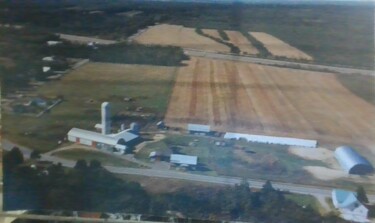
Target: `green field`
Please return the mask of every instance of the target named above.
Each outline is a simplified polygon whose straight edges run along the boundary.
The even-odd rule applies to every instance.
[[[69,150],[57,152],[52,155],[56,156],[70,160],[78,160],[82,159],[87,160],[85,161],[89,163],[92,160],[96,160],[100,162],[103,165],[113,166],[126,167],[141,167],[138,164],[119,158],[114,155],[110,155],[99,152],[85,150],[79,149],[71,149],[73,150]]]
[[[321,213],[322,213],[322,208],[316,198],[310,195],[291,194],[285,194],[285,198],[293,201],[299,205],[302,206],[309,206],[313,208],[315,210]]]
[[[120,125],[116,121],[129,123],[135,121],[146,123],[161,117],[165,112],[172,89],[176,68],[170,67],[139,65],[130,65],[99,63],[89,63],[78,69],[73,71],[65,76],[61,81],[47,83],[36,90],[37,95],[52,97],[61,96],[65,99],[49,113],[38,118],[5,113],[3,117],[3,136],[20,144],[42,152],[51,150],[56,147],[59,140],[63,140],[69,130],[73,127],[75,127],[93,130],[95,124],[100,122],[100,106],[103,101],[111,102],[114,125]],[[143,107],[141,114],[145,114],[149,116],[134,115],[134,112],[137,107]],[[124,101],[125,96],[133,100],[129,102]]]

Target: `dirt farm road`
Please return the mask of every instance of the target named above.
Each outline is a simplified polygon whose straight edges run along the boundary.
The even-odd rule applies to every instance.
[[[242,62],[247,62],[265,65],[278,66],[310,70],[318,71],[331,72],[345,74],[357,74],[371,76],[375,77],[375,73],[373,70],[369,70],[349,68],[331,66],[312,64],[292,62],[279,60],[266,59],[254,57],[246,56],[242,56],[230,54],[226,54],[213,52],[201,51],[203,50],[189,49],[185,48],[184,51],[186,55],[197,57],[203,57],[212,59],[225,60],[235,61]]]
[[[242,179],[238,177],[218,176],[208,176],[175,171],[168,170],[146,169],[132,168],[122,167],[104,166],[107,170],[113,173],[118,174],[135,175],[153,177],[184,180],[218,184],[227,185],[233,185],[241,183]],[[304,185],[285,183],[271,181],[275,189],[292,192],[293,193],[324,197],[331,197],[331,192],[333,188]],[[63,166],[71,168],[74,167],[76,162],[60,158],[47,155],[42,155],[41,160],[48,161],[55,163],[61,163]],[[29,156],[30,150],[24,147],[15,144],[7,140],[2,139],[2,149],[10,151],[14,146],[18,146],[23,153],[25,157]],[[248,182],[252,188],[262,188],[265,182],[264,180],[249,179]],[[367,194],[368,198],[371,204],[375,202],[375,194]]]

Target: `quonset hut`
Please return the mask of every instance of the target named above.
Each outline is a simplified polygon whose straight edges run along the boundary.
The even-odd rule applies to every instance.
[[[370,173],[374,171],[374,170],[373,166],[369,163],[369,161],[359,154],[352,148],[348,146],[341,146],[336,149],[334,154],[340,165],[347,173],[351,174],[355,174],[362,175]]]

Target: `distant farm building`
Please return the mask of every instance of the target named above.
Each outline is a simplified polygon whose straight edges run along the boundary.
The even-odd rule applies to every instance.
[[[101,131],[101,133],[97,132],[80,129],[76,128],[72,128],[68,133],[68,139],[69,141],[101,149],[109,149],[113,148],[120,153],[124,153],[128,148],[133,146],[139,143],[140,137],[131,129],[127,129],[115,134],[111,134],[110,109],[109,103],[105,101],[102,105],[101,110],[102,120],[101,124],[96,124],[94,127]]]
[[[346,220],[356,222],[369,222],[367,218],[368,214],[368,210],[364,205],[359,202],[357,198],[357,194],[354,192],[337,189],[336,189],[332,191],[332,201],[334,205],[335,208],[339,209],[343,218]]]
[[[47,62],[53,62],[54,61],[54,57],[52,56],[48,56],[50,57],[44,57],[43,56],[42,61]]]
[[[187,128],[190,134],[207,135],[209,135],[211,133],[210,126],[208,125],[193,124],[189,124],[188,123]]]
[[[374,171],[374,170],[373,166],[369,163],[369,161],[359,154],[352,148],[348,146],[341,146],[336,149],[334,154],[340,165],[347,173],[351,174],[355,174],[362,175],[370,173]]]
[[[63,43],[60,41],[47,41],[47,45],[50,46],[52,46],[57,45]]]
[[[171,154],[170,159],[170,163],[177,166],[186,167],[193,167],[197,165],[198,157],[196,156],[183,155],[177,154]]]
[[[51,67],[44,66],[42,69],[44,73],[51,71]]]
[[[315,148],[317,145],[317,141],[315,140],[300,139],[296,138],[278,137],[273,136],[255,135],[246,134],[238,133],[227,132],[224,136],[225,139],[234,139],[238,140],[243,139],[249,142],[263,143],[272,144],[286,145],[293,146],[297,146]]]

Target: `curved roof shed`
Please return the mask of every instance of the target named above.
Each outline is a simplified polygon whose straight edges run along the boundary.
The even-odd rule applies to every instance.
[[[354,149],[348,146],[341,146],[336,149],[334,154],[340,165],[347,173],[352,174],[356,174],[361,175],[373,172],[374,170],[373,166],[369,163],[369,161],[356,152]]]

